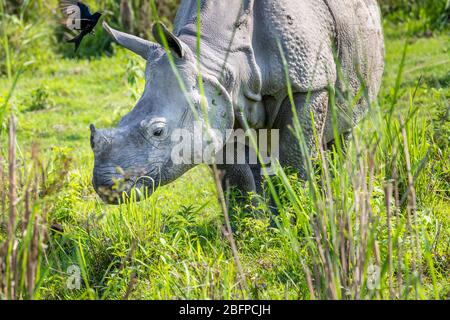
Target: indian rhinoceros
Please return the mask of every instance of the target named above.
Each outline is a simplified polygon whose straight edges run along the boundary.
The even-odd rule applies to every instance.
[[[384,66],[384,46],[380,13],[376,0],[202,0],[198,11],[197,0],[182,0],[176,16],[172,33],[160,22],[153,24],[153,33],[156,43],[112,29],[106,23],[102,25],[117,43],[139,55],[147,61],[144,93],[130,113],[123,117],[116,128],[100,130],[91,125],[91,143],[94,153],[93,187],[105,202],[116,203],[124,193],[147,187],[151,191],[176,179],[193,167],[196,163],[175,163],[170,156],[176,143],[170,136],[178,127],[193,131],[193,122],[207,123],[216,133],[216,141],[227,142],[227,128],[279,129],[279,161],[282,166],[294,167],[300,171],[304,168],[304,159],[298,142],[291,129],[296,111],[311,157],[315,155],[317,135],[324,145],[333,141],[335,127],[340,135],[348,132],[358,123],[378,93]],[[243,192],[262,192],[260,164],[219,164],[228,186],[236,187]],[[333,127],[330,114],[331,96],[334,91],[337,105],[337,126]],[[350,107],[346,100],[361,96],[355,106]],[[291,102],[288,93],[290,87],[293,98]],[[209,134],[200,138],[212,140]],[[121,187],[117,187],[117,180],[122,181]]]

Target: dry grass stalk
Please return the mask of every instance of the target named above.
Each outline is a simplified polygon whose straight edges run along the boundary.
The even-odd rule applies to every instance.
[[[29,252],[29,256],[27,261],[27,265],[26,276],[27,282],[28,296],[31,300],[33,297],[34,287],[36,276],[38,258],[39,250],[39,229],[38,229],[40,221],[40,217],[36,215],[35,219],[34,224],[32,228],[33,232],[30,245]]]
[[[33,148],[32,156],[33,166],[28,175],[25,170],[21,173],[17,170],[16,147],[16,118],[12,115],[9,122],[8,139],[8,174],[4,175],[3,165],[0,169],[1,175],[0,179],[1,183],[0,192],[2,203],[2,211],[6,211],[6,201],[9,206],[5,241],[0,247],[0,296],[9,299],[33,299],[34,295],[40,255],[44,250],[43,242],[46,236],[46,209],[41,210],[39,215],[35,211],[38,195],[39,178],[37,174],[37,147]],[[23,189],[23,196],[18,198],[18,189]],[[8,184],[8,194],[6,198],[6,179]]]
[[[413,270],[414,276],[418,276],[420,282],[422,277],[421,272],[421,260],[422,262],[419,238],[417,221],[416,200],[416,193],[414,185],[414,179],[412,173],[409,149],[406,130],[405,123],[402,117],[400,115],[401,133],[403,145],[406,167],[407,171],[408,185],[407,193],[408,192],[407,212],[408,224],[408,228],[413,239],[414,243],[412,252],[413,252],[412,266]],[[417,293],[419,292],[415,290],[416,294],[416,298],[418,298]]]
[[[128,300],[137,282],[137,278],[135,273],[133,271],[130,275],[130,280],[128,284],[126,292],[123,298],[123,300]]]
[[[239,278],[239,285],[241,288],[242,292],[248,292],[247,287],[247,283],[246,279],[240,260],[239,255],[235,241],[233,235],[227,204],[221,182],[220,173],[216,165],[212,165],[214,178],[218,195],[219,202],[224,216],[225,221],[225,225],[222,229],[223,234],[230,244],[235,264],[238,272]]]
[[[358,173],[353,179],[355,203],[355,212],[358,217],[359,215],[359,241],[355,250],[356,254],[355,258],[354,279],[354,290],[355,299],[360,299],[360,289],[362,282],[364,263],[366,236],[366,228],[365,228],[367,219],[366,204],[366,198],[365,194],[367,193],[366,182],[366,172],[361,149],[358,142],[355,139],[355,146],[357,154],[357,158],[356,160]]]
[[[392,272],[393,272],[392,249],[392,233],[391,214],[392,216],[391,209],[391,199],[393,190],[392,183],[388,182],[385,186],[385,200],[387,225],[388,247],[387,257],[388,261],[388,272],[389,294],[389,298],[391,299],[394,297],[393,286]]]
[[[17,208],[16,210],[17,203],[16,184],[16,119],[12,114],[9,122],[8,139],[8,172],[9,186],[8,190],[9,206],[9,217],[7,227],[6,249],[5,254],[7,255],[5,259],[6,263],[6,297],[10,299],[16,299],[16,292],[14,284],[14,270],[16,270],[17,254],[17,245],[14,238]]]
[[[129,263],[133,261],[137,244],[137,240],[138,239],[134,238],[131,245],[130,249],[127,254],[125,258],[121,263],[119,267],[120,270],[124,269]],[[131,272],[130,276],[130,280],[128,283],[126,291],[124,297],[123,295],[123,300],[127,300],[131,294],[138,280],[136,275],[135,272]]]
[[[0,203],[1,201],[0,208],[1,212],[0,221],[0,227],[2,226],[5,221],[5,217],[4,217],[6,209],[6,175],[4,171],[4,160],[0,155]]]
[[[400,199],[399,192],[398,175],[398,171],[396,166],[396,162],[398,154],[395,147],[393,151],[394,157],[392,164],[392,174],[394,194],[395,207],[396,223],[396,227],[400,226]],[[402,269],[402,250],[400,241],[400,237],[397,237],[396,243],[397,257],[397,296],[399,299],[402,295],[403,286]]]
[[[326,290],[327,290],[327,296],[331,299],[335,300],[338,299],[338,294],[336,290],[336,280],[334,276],[334,270],[333,263],[330,256],[330,250],[327,239],[328,239],[328,235],[326,231],[326,228],[322,220],[323,213],[319,213],[312,222],[312,226],[314,231],[314,238],[316,242],[319,257],[322,265],[324,269]],[[319,272],[316,272],[316,281],[320,283],[321,282],[321,277]]]
[[[347,260],[348,256],[348,250],[347,248],[348,242],[346,238],[345,233],[347,229],[346,223],[342,216],[340,217],[339,226],[340,250],[341,272],[341,281],[342,285],[346,288],[348,288],[349,284],[349,280],[347,276],[349,271],[349,264]]]
[[[8,155],[9,171],[8,169],[9,177],[9,218],[7,228],[7,240],[11,241],[13,237],[15,224],[17,199],[16,192],[16,135],[15,119],[14,116],[11,116],[10,120],[8,136]]]
[[[311,273],[308,267],[305,267],[305,272],[308,289],[310,293],[310,298],[311,300],[315,300],[316,299],[316,295],[315,292],[312,278]]]

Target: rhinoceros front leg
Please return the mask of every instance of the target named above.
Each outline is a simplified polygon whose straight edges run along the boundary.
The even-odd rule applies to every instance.
[[[256,185],[252,170],[248,164],[234,165],[218,165],[217,168],[222,171],[223,176],[221,181],[223,190],[226,191],[232,188],[238,189],[243,196],[249,193],[256,193]]]
[[[222,181],[221,181],[224,192],[228,192],[232,189],[236,189],[240,192],[239,203],[242,203],[249,199],[248,196],[250,194],[254,195],[250,199],[252,205],[256,206],[258,203],[258,195],[262,195],[263,191],[261,173],[261,167],[258,163],[254,164],[250,163],[248,157],[247,157],[249,153],[248,146],[245,146],[246,158],[246,163],[240,164],[223,164],[217,165],[217,168],[222,171]],[[234,147],[235,157],[235,162],[237,158],[236,152],[240,149],[235,145]]]
[[[317,156],[317,148],[316,139],[314,133],[315,128],[320,144],[322,141],[327,117],[328,105],[328,92],[324,90],[312,92],[309,97],[306,93],[298,93],[294,95],[295,110],[298,116],[299,122],[304,134],[306,144],[311,157],[314,158]],[[292,131],[294,127],[294,116],[292,112],[292,106],[288,98],[283,103],[274,127],[280,130],[280,164],[284,167],[291,167],[298,170],[303,179],[305,177],[304,162],[299,143],[297,138]],[[314,118],[314,129],[311,113]]]

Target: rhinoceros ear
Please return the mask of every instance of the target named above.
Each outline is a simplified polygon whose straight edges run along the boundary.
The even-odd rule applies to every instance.
[[[183,58],[183,57],[185,53],[182,45],[180,40],[171,32],[168,29],[164,24],[160,22],[156,22],[155,24],[154,22],[152,29],[152,33],[154,37],[159,44],[164,47],[163,37],[166,39],[168,47],[176,54],[178,58]]]
[[[116,30],[112,28],[105,22],[102,23],[103,27],[116,42],[147,60],[151,51],[159,46],[158,45],[147,40]]]

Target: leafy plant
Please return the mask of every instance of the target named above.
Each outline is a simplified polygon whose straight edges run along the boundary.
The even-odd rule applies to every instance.
[[[44,87],[39,87],[33,91],[32,92],[30,96],[25,100],[26,110],[30,112],[48,109],[54,105],[54,101],[50,98],[50,94],[48,90],[48,87],[42,86]]]
[[[380,4],[385,17],[393,23],[405,23],[407,26],[407,32],[412,35],[421,35],[428,34],[433,31],[440,31],[448,29],[450,25],[450,2],[447,0],[416,0],[412,1],[402,0],[381,0]]]

